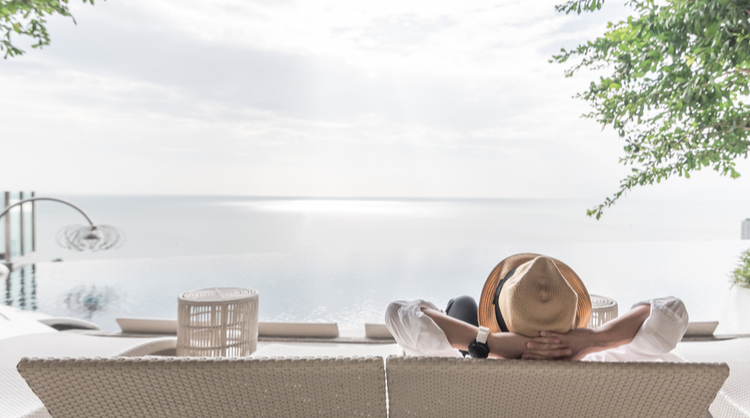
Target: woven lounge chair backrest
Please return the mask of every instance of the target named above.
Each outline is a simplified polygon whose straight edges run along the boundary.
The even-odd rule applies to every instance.
[[[192,418],[223,417],[349,417],[353,416],[386,417],[385,380],[384,361],[379,357],[360,358],[276,359],[198,359],[148,357],[144,358],[77,359],[22,359],[18,365],[19,372],[55,418],[106,417],[134,418],[169,417]]]
[[[702,417],[730,372],[727,364],[621,363],[607,363],[499,360],[410,357],[389,357],[386,362],[390,417],[561,417],[579,418],[584,417]]]

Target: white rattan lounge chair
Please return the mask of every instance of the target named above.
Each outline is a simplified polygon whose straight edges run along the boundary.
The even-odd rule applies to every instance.
[[[389,357],[386,365],[390,418],[414,416],[441,417],[620,417],[703,417],[730,372],[726,364],[681,364],[657,362],[647,363],[616,363],[463,359],[424,357]]]
[[[102,418],[106,417],[135,418],[178,417],[182,418],[233,417],[350,417],[355,416],[386,417],[386,401],[384,361],[379,357],[360,358],[260,359],[222,358],[218,359],[162,358],[151,357],[128,359],[78,359],[21,360],[17,369],[55,418]]]
[[[56,418],[91,417],[221,417],[231,418],[265,416],[292,417],[340,417],[361,416],[398,418],[411,416],[440,417],[483,416],[490,417],[623,417],[648,416],[701,418],[729,373],[726,364],[629,363],[582,363],[389,357],[384,369],[384,358],[248,359],[173,359],[152,357],[145,359],[23,359],[18,366],[19,372]],[[386,408],[386,370],[388,388],[389,412]]]
[[[72,332],[57,332],[50,328],[51,332],[23,335],[0,340],[0,418],[50,418],[49,414],[40,400],[32,391],[17,371],[17,365],[23,356],[52,357],[60,357],[99,356],[103,357],[122,356],[143,356],[173,350],[176,346],[176,337],[160,338],[131,338],[88,336]]]
[[[697,362],[726,362],[730,368],[730,375],[716,397],[709,409],[714,418],[750,418],[750,338],[745,337],[721,341],[700,341],[680,343],[676,349],[671,353],[671,357],[682,361]]]

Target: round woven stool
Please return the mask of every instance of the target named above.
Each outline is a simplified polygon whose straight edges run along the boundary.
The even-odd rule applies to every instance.
[[[592,312],[590,322],[589,320],[588,328],[595,328],[604,324],[618,317],[618,306],[615,300],[613,299],[598,295],[590,295],[592,306]]]
[[[236,288],[211,288],[183,293],[178,298],[178,309],[177,356],[206,357],[242,357],[250,355],[256,350],[258,335],[258,292],[250,289]]]

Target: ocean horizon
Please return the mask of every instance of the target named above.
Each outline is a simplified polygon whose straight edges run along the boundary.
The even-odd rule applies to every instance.
[[[584,215],[593,202],[575,199],[456,199],[237,197],[195,196],[69,196],[59,196],[84,208],[95,222],[120,227],[128,237],[122,248],[94,253],[76,253],[57,247],[54,237],[60,228],[84,220],[73,209],[43,201],[37,205],[37,252],[41,261],[33,267],[34,292],[23,291],[24,308],[61,316],[73,316],[92,320],[108,330],[116,330],[115,317],[176,318],[176,298],[180,293],[201,288],[223,286],[249,287],[260,291],[261,321],[337,321],[342,328],[356,328],[367,322],[382,322],[384,308],[391,300],[422,298],[444,306],[450,298],[465,294],[477,297],[488,274],[501,259],[518,252],[542,253],[562,260],[580,274],[590,293],[615,298],[622,312],[640,300],[672,294],[685,300],[693,320],[718,320],[738,253],[750,246],[738,238],[746,204],[719,202],[651,202],[622,200],[598,221]],[[87,292],[98,295],[102,303],[94,312],[76,304],[76,299]],[[18,276],[7,286],[6,303],[17,306],[20,300]]]

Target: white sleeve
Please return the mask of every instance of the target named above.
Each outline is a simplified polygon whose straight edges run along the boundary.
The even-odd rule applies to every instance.
[[[680,299],[673,297],[667,297],[640,302],[634,305],[633,307],[650,303],[650,315],[643,323],[631,342],[619,347],[584,356],[584,361],[654,361],[659,359],[664,355],[675,348],[682,338],[687,328],[689,318],[686,308]]]
[[[439,310],[434,304],[421,300],[414,301],[395,301],[388,305],[385,316],[385,322],[386,326],[397,342],[404,350],[407,355],[414,356],[463,357],[459,351],[451,346],[443,330],[428,316],[421,311],[422,306]]]

